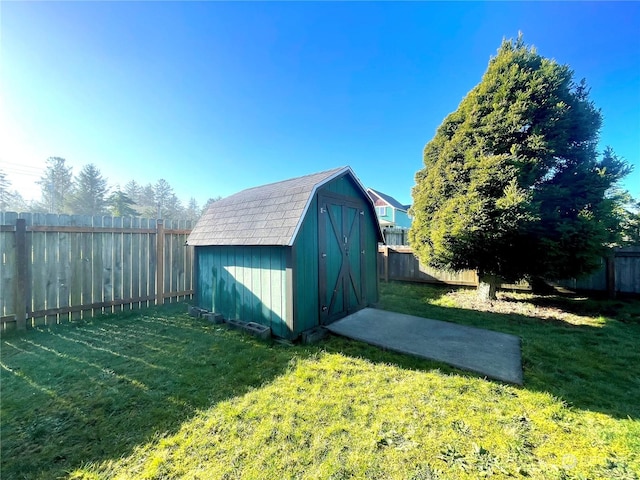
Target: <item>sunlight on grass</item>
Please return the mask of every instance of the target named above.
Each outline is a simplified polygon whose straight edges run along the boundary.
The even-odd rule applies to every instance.
[[[586,478],[638,479],[640,467],[640,379],[636,367],[640,359],[639,304],[502,294],[496,311],[471,309],[464,298],[471,291],[402,284],[382,284],[381,307],[406,313],[517,334],[522,340],[524,387],[506,385],[439,363],[401,355],[333,336],[316,346],[287,346],[266,342],[187,316],[183,306],[146,310],[13,334],[2,338],[1,474],[3,479],[220,478],[380,479],[535,478],[577,479]],[[581,318],[580,323],[567,319],[571,314]]]
[[[202,411],[185,423],[175,434],[137,448],[132,455],[119,461],[85,467],[74,472],[75,478],[270,478],[420,478],[420,472],[430,472],[443,478],[477,478],[481,476],[529,476],[535,478],[569,478],[581,472],[604,472],[612,459],[633,459],[635,454],[619,435],[626,429],[606,415],[573,410],[551,395],[454,375],[403,369],[391,364],[382,364],[336,354],[321,353],[317,356],[297,361],[287,373],[261,388]]]

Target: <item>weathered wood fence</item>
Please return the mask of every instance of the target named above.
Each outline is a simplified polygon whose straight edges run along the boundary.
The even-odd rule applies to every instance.
[[[385,244],[391,246],[404,246],[408,245],[408,234],[409,230],[405,228],[387,227],[383,229],[383,235],[385,240]]]
[[[85,216],[46,214],[20,214],[6,212],[0,214],[0,330],[63,322],[101,314],[190,298],[193,293],[193,249],[184,245],[191,228],[190,222],[153,220],[133,217]]]
[[[602,259],[601,268],[589,276],[578,279],[561,280],[557,285],[577,290],[606,291],[610,293],[640,293],[640,247],[613,248],[612,255],[609,259]],[[411,247],[401,246],[385,246],[379,246],[378,261],[378,272],[379,278],[386,281],[393,280],[471,286],[477,286],[478,278],[475,271],[448,272],[436,270],[422,265],[414,255]],[[526,283],[507,286],[513,288],[529,288]]]

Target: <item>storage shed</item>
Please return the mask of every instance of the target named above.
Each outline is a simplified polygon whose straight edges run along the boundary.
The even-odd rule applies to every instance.
[[[350,167],[343,167],[245,190],[213,203],[202,216],[188,238],[187,243],[195,247],[195,292],[197,306],[221,314],[227,319],[255,322],[270,327],[275,336],[293,340],[306,330],[329,323],[378,301],[377,246],[383,239],[371,200]]]

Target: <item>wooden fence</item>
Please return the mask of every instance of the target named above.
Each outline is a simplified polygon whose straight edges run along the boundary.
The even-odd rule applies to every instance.
[[[385,242],[385,244],[391,246],[404,246],[408,245],[408,235],[409,229],[404,228],[390,227],[386,227],[382,230]]]
[[[479,281],[475,271],[448,272],[435,269],[422,265],[414,255],[411,247],[405,246],[390,246],[386,245],[379,247],[378,254],[378,262],[379,278],[385,281],[393,280],[414,282],[435,283],[469,286],[476,286]]]
[[[20,214],[6,212],[0,214],[0,330],[63,322],[96,315],[190,298],[193,293],[193,249],[184,245],[191,229],[191,222],[154,220],[130,217],[100,217],[47,214]]]
[[[610,294],[621,293],[640,294],[640,247],[613,248],[612,255],[609,259],[602,259],[601,268],[590,275],[579,279],[571,279],[559,281],[557,285],[576,290],[605,291]],[[387,281],[391,280],[471,286],[477,286],[478,278],[475,271],[447,272],[433,269],[420,264],[410,247],[402,246],[385,246],[379,246],[378,261],[378,274],[380,279]],[[515,285],[505,285],[509,288],[529,288],[527,284],[523,282]]]

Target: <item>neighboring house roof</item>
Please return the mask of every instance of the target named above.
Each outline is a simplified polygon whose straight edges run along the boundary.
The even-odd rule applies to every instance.
[[[394,198],[390,196],[378,191],[368,187],[367,191],[372,200],[377,207],[379,204],[378,199],[395,208],[407,212],[410,206],[411,205],[404,205],[399,202]]]
[[[334,169],[248,189],[212,203],[197,223],[188,238],[187,244],[197,246],[220,245],[283,245],[292,246],[316,190],[328,182],[345,174],[349,174],[360,187],[366,199],[366,192],[349,166]]]

